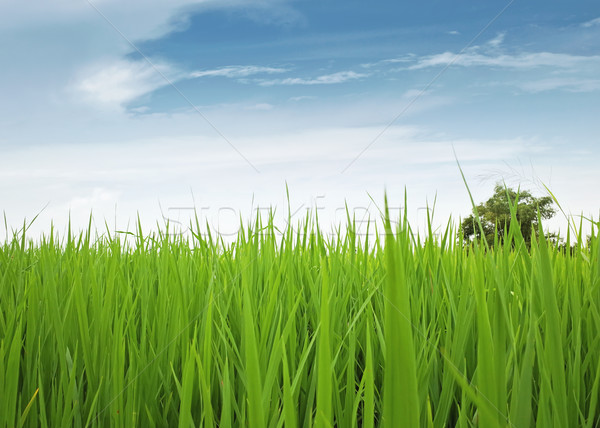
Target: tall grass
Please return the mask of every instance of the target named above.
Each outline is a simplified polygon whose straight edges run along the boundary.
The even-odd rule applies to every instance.
[[[360,238],[352,218],[346,230],[329,239],[312,220],[279,236],[272,219],[245,227],[231,246],[195,230],[192,238],[137,230],[135,243],[129,244],[119,236],[93,236],[91,230],[59,240],[53,229],[36,244],[20,233],[0,246],[0,426],[83,427],[245,426],[260,427],[317,427],[575,426],[600,426],[600,242],[595,224],[590,245],[584,245],[580,234],[566,236],[574,251],[562,251],[542,238],[528,249],[517,227],[510,230],[503,246],[488,248],[481,242],[465,248],[457,230],[450,223],[442,235],[421,237],[413,233],[405,217],[395,226],[387,215],[383,236]]]

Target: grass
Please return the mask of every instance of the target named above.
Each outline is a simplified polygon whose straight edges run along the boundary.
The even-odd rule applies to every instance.
[[[135,427],[191,426],[314,427],[579,426],[600,426],[600,242],[595,224],[589,246],[577,232],[566,237],[573,251],[562,251],[542,238],[528,249],[518,228],[510,229],[505,245],[488,248],[482,241],[465,248],[451,222],[441,236],[416,237],[405,217],[395,226],[387,214],[383,236],[360,238],[351,218],[346,230],[329,239],[312,220],[279,236],[271,218],[244,228],[229,247],[214,237],[203,237],[197,225],[192,237],[170,236],[167,230],[147,235],[139,228],[131,245],[119,236],[93,236],[91,230],[59,240],[54,231],[35,243],[19,232],[0,247],[0,427]]]

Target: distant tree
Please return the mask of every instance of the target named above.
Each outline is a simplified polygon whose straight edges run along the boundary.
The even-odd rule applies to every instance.
[[[568,246],[564,239],[559,237],[558,234],[553,233],[545,235],[550,238],[550,243],[554,245],[557,249],[563,253],[575,254],[577,250],[583,246],[589,249],[592,245],[592,235],[587,235],[585,239],[581,244],[577,241],[571,241],[570,245]]]
[[[527,190],[518,192],[510,188],[506,188],[500,184],[496,184],[493,196],[484,203],[478,204],[477,209],[483,228],[486,240],[491,247],[494,243],[496,232],[501,243],[510,227],[511,219],[509,198],[513,206],[518,200],[516,216],[525,242],[529,245],[533,232],[537,237],[538,229],[538,210],[542,219],[550,219],[556,212],[553,206],[553,200],[550,196],[536,198]],[[463,220],[461,226],[465,241],[469,242],[474,238],[481,238],[481,231],[475,217],[475,209],[473,214]]]

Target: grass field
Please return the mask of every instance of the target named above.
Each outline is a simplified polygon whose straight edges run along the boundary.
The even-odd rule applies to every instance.
[[[405,219],[393,226],[388,219],[377,237],[357,236],[352,225],[331,239],[310,220],[279,235],[270,220],[244,228],[232,246],[198,234],[188,238],[137,231],[131,245],[118,236],[71,233],[59,240],[54,231],[34,243],[20,233],[0,247],[0,427],[26,426],[57,427],[156,427],[173,426],[330,427],[376,426],[397,427],[506,427],[599,427],[600,421],[600,244],[596,226],[589,244],[574,231],[567,237],[573,251],[562,251],[542,239],[527,248],[518,228],[511,229],[504,245],[487,249],[483,243],[463,248],[452,224],[437,238],[417,238]]]

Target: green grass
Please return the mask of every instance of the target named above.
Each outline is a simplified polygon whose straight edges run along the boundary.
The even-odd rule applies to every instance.
[[[0,427],[139,427],[190,426],[314,427],[579,426],[600,426],[600,244],[596,223],[589,246],[578,232],[566,238],[575,251],[560,251],[542,238],[528,249],[517,227],[510,230],[505,245],[488,248],[484,242],[465,248],[451,222],[439,237],[415,237],[405,216],[396,227],[387,216],[383,234],[360,238],[351,218],[347,229],[329,239],[312,220],[279,235],[271,219],[245,227],[231,246],[200,234],[196,224],[192,238],[172,237],[165,231],[147,235],[139,228],[131,245],[121,236],[95,236],[89,231],[59,240],[54,231],[34,243],[19,232],[0,247]]]

